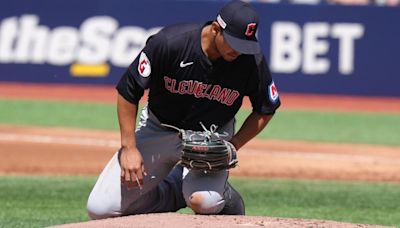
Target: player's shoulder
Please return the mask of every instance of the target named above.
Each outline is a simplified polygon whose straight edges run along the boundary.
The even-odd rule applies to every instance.
[[[201,28],[201,24],[177,24],[175,25],[167,26],[161,29],[158,33],[151,36],[150,36],[148,40],[154,39],[155,38],[159,40],[167,41],[171,42],[172,41],[186,39],[193,37],[197,35]]]
[[[195,46],[197,45],[201,35],[201,31],[202,25],[200,24],[175,24],[177,25],[166,26],[155,36],[159,36],[157,38],[158,42],[163,44],[163,45],[168,51],[172,55],[176,55],[182,51],[195,50]]]
[[[202,26],[201,24],[177,24],[175,25],[167,26],[163,28],[156,34],[148,38],[146,44],[151,43],[167,47],[168,50],[178,50],[185,46],[194,44],[196,40],[200,39],[200,34]]]
[[[163,29],[162,32],[164,35],[166,42],[167,42],[170,49],[180,49],[185,46],[189,46],[194,44],[196,40],[200,39],[200,35],[202,26],[201,24],[175,24],[177,25],[168,26]]]
[[[201,29],[202,25],[200,24],[174,24],[176,25],[172,25],[164,27],[161,31],[165,36],[168,39],[172,39],[184,37],[185,37],[186,34],[188,36],[197,34],[197,30],[198,31]]]

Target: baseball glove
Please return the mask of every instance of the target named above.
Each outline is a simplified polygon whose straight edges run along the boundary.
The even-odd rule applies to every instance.
[[[233,168],[237,165],[238,162],[235,147],[229,142],[220,138],[223,136],[227,136],[227,133],[223,134],[216,133],[217,125],[211,125],[210,130],[207,130],[204,125],[200,123],[204,130],[205,131],[180,130],[183,147],[180,163],[189,169],[204,171],[218,171]]]

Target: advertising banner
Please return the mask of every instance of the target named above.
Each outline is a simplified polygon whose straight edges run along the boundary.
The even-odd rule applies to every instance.
[[[165,26],[180,23],[202,23],[215,19],[218,11],[224,2],[216,1],[139,1],[121,0],[117,1],[103,0],[60,0],[56,1],[48,0],[31,1],[21,0],[6,0],[0,2],[0,81],[88,84],[116,84],[122,74],[144,46],[147,38]],[[253,3],[254,8],[260,13],[260,23],[258,35],[263,51],[269,63],[276,84],[281,92],[387,96],[400,97],[400,79],[397,56],[400,51],[400,27],[396,25],[400,18],[400,8],[346,6],[269,4]]]

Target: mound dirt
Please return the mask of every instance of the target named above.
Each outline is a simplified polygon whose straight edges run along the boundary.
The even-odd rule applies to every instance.
[[[201,227],[224,228],[230,227],[241,228],[257,228],[261,227],[276,228],[311,228],[315,227],[322,228],[329,228],[333,227],[344,228],[378,228],[383,226],[370,225],[364,224],[354,224],[323,220],[315,220],[279,218],[255,216],[220,216],[212,215],[208,216],[204,215],[192,215],[172,213],[161,213],[159,214],[155,214],[139,215],[108,219],[56,226],[53,228],[78,228],[82,227],[89,228],[100,228],[104,227],[111,228],[133,227],[138,228],[152,228],[156,227],[169,228],[192,227],[200,228]]]

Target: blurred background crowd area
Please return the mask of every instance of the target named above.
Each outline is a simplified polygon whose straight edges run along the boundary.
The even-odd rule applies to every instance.
[[[399,7],[400,5],[400,0],[247,0],[245,1],[252,2],[270,3],[273,4],[293,4],[314,5],[342,5],[363,6],[378,6]],[[221,0],[224,1],[228,1],[226,0]],[[217,1],[219,0],[215,0],[213,1]]]

